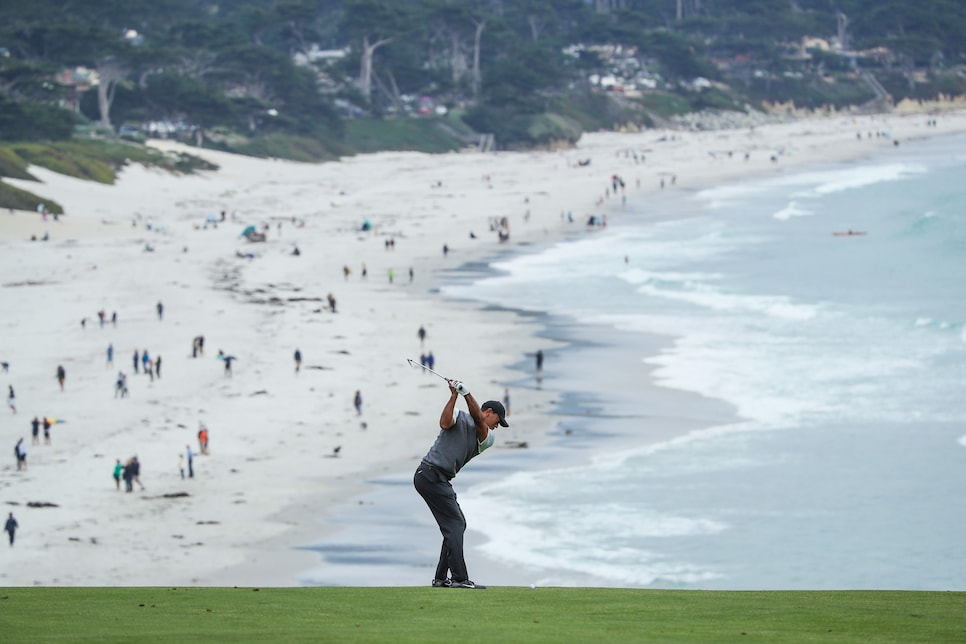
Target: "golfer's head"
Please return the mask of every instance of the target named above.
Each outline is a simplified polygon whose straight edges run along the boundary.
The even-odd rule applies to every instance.
[[[484,421],[489,429],[495,429],[498,425],[504,427],[508,427],[505,417],[506,413],[503,404],[498,401],[490,401],[485,402],[480,406],[484,416]]]

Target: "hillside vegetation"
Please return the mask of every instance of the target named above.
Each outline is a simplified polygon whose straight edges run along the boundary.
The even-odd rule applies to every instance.
[[[405,0],[107,0],[100,2],[33,0],[0,4],[0,141],[66,140],[82,126],[87,133],[139,141],[147,137],[180,138],[195,144],[256,155],[318,160],[384,147],[437,150],[478,144],[483,133],[499,149],[570,144],[588,129],[652,125],[657,119],[698,110],[756,111],[771,102],[811,108],[857,106],[880,109],[902,98],[929,99],[966,93],[966,3],[955,0]],[[423,120],[434,124],[414,126],[406,120]]]

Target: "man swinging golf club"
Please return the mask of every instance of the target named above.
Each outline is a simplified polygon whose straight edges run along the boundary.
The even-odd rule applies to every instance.
[[[435,442],[421,462],[414,476],[414,486],[430,508],[443,536],[441,553],[432,586],[473,589],[486,588],[469,580],[463,553],[464,536],[466,521],[457,500],[456,494],[450,482],[463,466],[494,443],[493,429],[498,425],[507,427],[504,405],[497,401],[488,401],[479,405],[464,383],[446,378],[450,391],[450,396],[442,411],[439,422],[440,430]],[[456,412],[455,407],[459,395],[463,395],[469,410]]]

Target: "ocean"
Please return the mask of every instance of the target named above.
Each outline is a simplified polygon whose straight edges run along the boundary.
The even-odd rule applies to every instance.
[[[533,378],[532,356],[520,356],[521,380],[505,384],[514,392],[537,386],[559,392],[552,446],[478,458],[459,476],[460,501],[473,532],[466,555],[472,576],[482,583],[694,589],[851,589],[966,590],[966,502],[966,270],[966,136],[903,142],[859,161],[790,169],[704,189],[674,188],[628,202],[607,227],[586,228],[579,217],[569,240],[544,247],[518,248],[488,264],[464,270],[441,286],[442,295],[524,312],[542,321],[545,336],[566,343],[546,353],[542,383]],[[407,473],[374,481],[380,489],[336,514],[330,524],[350,526],[313,545],[323,561],[303,578],[305,584],[427,584],[438,553],[438,534]],[[492,563],[493,578],[473,565],[480,557]]]

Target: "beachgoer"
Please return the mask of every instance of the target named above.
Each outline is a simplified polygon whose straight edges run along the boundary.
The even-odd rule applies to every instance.
[[[14,451],[17,463],[17,471],[26,470],[27,468],[26,455],[27,457],[26,449],[22,436],[15,445]]]
[[[62,392],[64,389],[64,383],[66,374],[65,370],[62,365],[58,365],[56,373],[56,377]]]
[[[203,454],[208,454],[208,439],[209,433],[207,428],[204,423],[200,423],[198,435],[200,452]]]
[[[52,425],[52,422],[50,418],[45,417],[42,422],[44,438],[45,445],[51,445],[50,429]]]
[[[463,540],[466,527],[466,520],[458,503],[456,494],[450,482],[467,462],[494,444],[495,437],[492,431],[498,426],[507,427],[504,407],[500,402],[491,400],[479,405],[463,382],[448,380],[450,395],[440,415],[439,424],[440,430],[435,442],[422,460],[414,475],[414,487],[427,504],[436,520],[443,538],[440,557],[432,584],[436,587],[469,588],[485,588],[470,581],[463,554]],[[464,397],[468,411],[456,412],[455,405],[460,394]]]
[[[10,546],[14,546],[15,533],[19,525],[11,512],[10,512],[6,521],[4,531],[8,533]]]
[[[114,467],[113,472],[113,477],[115,481],[116,485],[116,490],[120,492],[120,485],[121,479],[125,469],[121,462],[122,461],[118,458]]]
[[[119,396],[123,398],[128,396],[128,391],[126,381],[126,376],[123,372],[119,372],[116,380],[115,387],[115,399]]]
[[[145,487],[140,480],[139,473],[140,475],[140,463],[137,456],[135,454],[130,461],[127,469],[130,469],[131,473],[131,477],[133,481],[137,483],[142,491],[146,488]]]
[[[223,360],[225,365],[224,370],[225,376],[232,376],[232,366],[231,368],[232,361],[236,359],[234,356],[225,355],[220,349],[218,355],[219,359]]]
[[[128,494],[133,491],[133,479],[134,473],[133,460],[129,459],[127,463],[123,466],[122,477],[125,483],[125,490]]]

